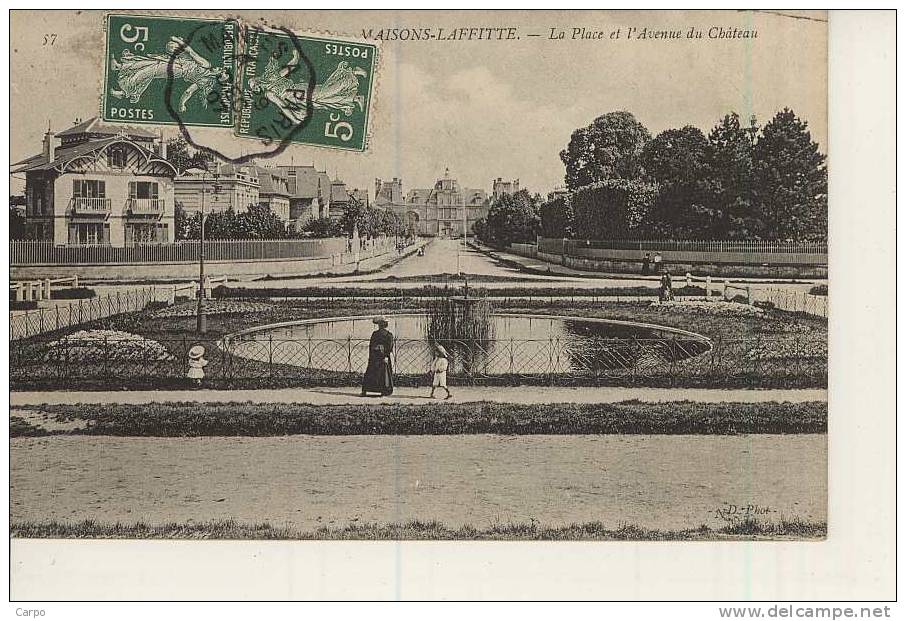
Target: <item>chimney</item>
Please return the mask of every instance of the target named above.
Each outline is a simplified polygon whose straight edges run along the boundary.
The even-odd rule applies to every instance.
[[[44,138],[43,149],[44,155],[48,162],[52,162],[55,156],[56,138],[56,134],[51,131],[49,124],[48,125],[48,130],[45,134]]]

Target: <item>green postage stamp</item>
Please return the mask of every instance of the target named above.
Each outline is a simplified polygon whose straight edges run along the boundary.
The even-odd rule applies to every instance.
[[[115,14],[106,15],[106,52],[102,119],[113,122],[167,124],[232,128],[236,136],[257,140],[265,146],[303,144],[357,151],[365,151],[377,58],[376,45],[330,38],[296,35],[290,31],[247,26],[233,19],[204,19]]]
[[[231,20],[215,20],[135,15],[108,14],[106,28],[106,52],[102,118],[107,121],[135,123],[176,124],[223,127],[231,127],[235,124],[234,103],[234,89],[236,70],[238,22]]]
[[[248,27],[244,32],[244,62],[241,71],[241,93],[237,136],[261,139],[266,144],[288,142],[359,151],[365,150],[376,59],[376,46],[369,44],[295,35],[287,31],[279,32]]]

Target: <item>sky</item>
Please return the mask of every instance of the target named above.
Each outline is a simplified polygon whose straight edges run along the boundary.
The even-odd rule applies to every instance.
[[[404,192],[417,187],[431,187],[447,167],[463,186],[490,190],[493,178],[520,179],[521,187],[544,194],[563,183],[564,167],[559,158],[573,131],[605,113],[622,109],[632,112],[654,135],[666,129],[694,124],[706,133],[726,114],[735,110],[746,120],[753,113],[762,123],[787,106],[808,122],[814,140],[827,152],[827,26],[823,12],[779,14],[735,11],[483,12],[270,11],[229,14],[250,22],[263,21],[296,31],[362,38],[364,29],[427,28],[514,27],[520,39],[508,41],[382,41],[380,50],[368,149],[364,154],[293,145],[271,163],[313,164],[353,186],[373,191],[374,178],[402,178]],[[89,118],[97,113],[103,76],[104,46],[102,11],[13,11],[11,21],[11,162],[39,153],[48,122],[56,132],[72,126],[74,118]],[[227,136],[225,130],[203,130],[193,137],[235,154],[257,148],[256,144]],[[626,38],[627,28],[682,31],[684,37],[674,40]],[[755,30],[755,39],[710,39],[710,28]],[[603,39],[570,39],[574,28],[605,33]],[[23,188],[22,175],[11,176],[12,191]],[[686,34],[693,26],[703,33],[702,39],[687,39]],[[42,33],[57,33],[53,46],[45,45]],[[565,32],[565,40],[549,39],[552,30]],[[176,128],[161,126],[165,136],[175,135]],[[620,39],[608,38],[619,27]]]

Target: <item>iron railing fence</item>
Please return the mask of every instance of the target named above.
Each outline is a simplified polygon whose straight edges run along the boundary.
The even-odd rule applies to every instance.
[[[187,240],[166,244],[162,243],[136,244],[120,247],[105,245],[77,245],[57,246],[52,241],[34,240],[10,241],[10,266],[143,263],[194,262],[199,260],[201,244],[199,240]],[[340,254],[355,253],[351,240],[344,238],[325,238],[320,239],[232,240],[205,240],[205,258],[210,261],[309,258],[325,258]],[[362,258],[386,251],[393,246],[393,239],[380,238],[373,240],[365,240],[359,250]]]
[[[103,296],[74,300],[67,303],[59,302],[52,306],[22,311],[10,311],[9,341],[20,340],[102,319],[116,315],[143,310],[155,301],[161,301],[159,288],[152,286],[119,291]]]
[[[775,288],[751,288],[753,302],[766,302],[781,310],[792,312],[798,312],[817,317],[828,318],[828,296],[815,295],[801,291],[797,291]]]
[[[827,344],[807,334],[763,335],[757,338],[708,340],[680,336],[651,339],[567,338],[443,341],[450,355],[450,383],[480,383],[505,377],[532,383],[609,380],[630,383],[658,380],[665,383],[728,382],[762,384],[766,378],[774,385],[826,385]],[[198,343],[206,348],[205,382],[221,385],[275,381],[290,385],[357,384],[367,364],[369,342],[364,339],[277,338],[263,335],[221,340],[189,338],[154,340],[119,338],[96,333],[87,338],[31,339],[10,345],[10,385],[39,385],[62,388],[73,385],[115,386],[130,382],[158,385],[187,384],[187,352]],[[424,339],[396,339],[392,358],[395,374],[411,384],[428,385],[430,375],[431,345]]]
[[[581,248],[648,251],[698,252],[796,254],[827,254],[827,242],[805,242],[758,240],[656,240],[621,239],[601,240],[538,238],[538,246],[543,252],[562,253],[565,248]]]

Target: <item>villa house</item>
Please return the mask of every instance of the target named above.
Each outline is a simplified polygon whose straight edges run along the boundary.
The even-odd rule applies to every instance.
[[[45,133],[42,152],[13,165],[12,173],[24,173],[26,177],[26,225],[32,238],[51,241],[56,245],[102,245],[119,246],[172,242],[174,231],[174,181],[177,171],[165,158],[165,147],[157,135],[142,129],[112,126],[93,118],[57,134],[49,130]]]

